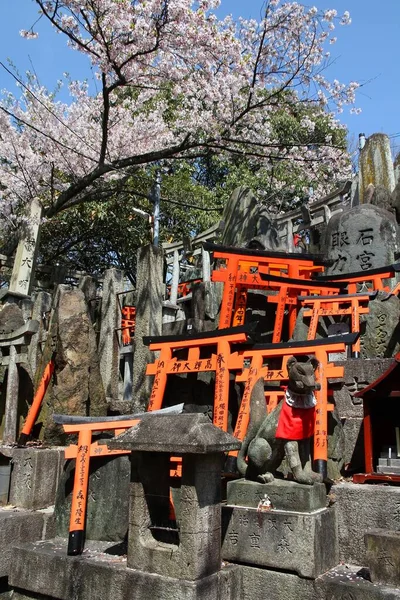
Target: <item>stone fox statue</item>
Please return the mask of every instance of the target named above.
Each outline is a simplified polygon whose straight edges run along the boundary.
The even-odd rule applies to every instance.
[[[315,371],[319,362],[313,357],[301,356],[288,358],[287,366],[289,379],[285,398],[271,413],[267,414],[264,391],[264,381],[261,377],[256,383],[252,392],[250,404],[250,420],[248,430],[237,459],[237,465],[240,474],[248,479],[265,483],[273,481],[275,473],[285,456],[294,478],[297,482],[310,485],[322,481],[322,476],[311,469],[311,450],[310,443],[314,430],[315,397],[314,390],[320,388],[315,379]]]

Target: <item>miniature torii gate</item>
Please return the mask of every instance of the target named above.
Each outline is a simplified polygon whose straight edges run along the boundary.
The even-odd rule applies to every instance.
[[[212,252],[215,259],[221,259],[225,261],[225,267],[212,272],[212,281],[219,281],[224,283],[224,287],[220,318],[220,329],[243,324],[244,320],[244,314],[247,298],[247,289],[266,288],[265,284],[260,279],[258,274],[262,272],[266,275],[284,276],[294,279],[309,279],[312,273],[321,271],[327,263],[316,256],[304,254],[267,251],[260,251],[232,248],[206,243],[203,248]],[[235,297],[235,291],[237,291],[237,302],[232,322],[232,313]]]
[[[360,315],[369,313],[368,303],[376,297],[377,291],[370,293],[364,293],[340,295],[334,296],[330,295],[326,296],[299,296],[298,300],[304,306],[311,307],[303,312],[303,317],[311,317],[307,336],[307,340],[315,340],[319,318],[329,316],[344,316],[349,315],[351,323],[351,332],[355,333],[359,333],[360,329]],[[360,338],[358,338],[352,348],[355,357],[357,357],[360,351]]]
[[[150,411],[161,409],[162,405],[168,374],[201,372],[208,371],[215,372],[215,387],[213,423],[227,432],[228,417],[229,374],[231,370],[241,369],[243,358],[231,349],[231,345],[247,342],[251,329],[247,326],[243,326],[224,330],[219,330],[196,335],[196,337],[177,336],[143,337],[144,344],[149,345],[150,350],[160,352],[159,358],[153,363],[147,365],[146,374],[155,376],[148,409]],[[187,358],[180,360],[173,356],[173,352],[179,350],[187,350]],[[201,350],[208,348],[209,358],[201,358]]]

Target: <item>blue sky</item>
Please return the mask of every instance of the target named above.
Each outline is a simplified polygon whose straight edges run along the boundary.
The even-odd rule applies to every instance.
[[[400,29],[400,0],[382,0],[379,4],[374,0],[311,0],[310,6],[315,5],[318,9],[335,8],[340,14],[349,9],[353,23],[347,27],[337,27],[338,42],[329,48],[334,61],[327,72],[331,79],[336,78],[344,82],[355,80],[364,84],[358,94],[356,105],[362,109],[361,115],[351,115],[346,109],[339,119],[348,127],[351,139],[355,142],[359,132],[364,132],[367,136],[375,132],[385,132],[392,136],[392,144],[396,153],[400,151],[400,68],[399,51]],[[87,60],[67,47],[64,39],[58,35],[42,20],[36,27],[41,36],[36,40],[25,40],[19,36],[19,29],[29,29],[38,17],[36,3],[32,0],[1,0],[0,25],[0,61],[4,63],[9,57],[22,74],[33,65],[42,83],[51,89],[65,70],[75,79],[91,78]],[[232,13],[236,17],[240,15],[246,17],[259,17],[262,0],[222,0],[220,14]],[[15,89],[13,79],[0,67],[0,89]]]

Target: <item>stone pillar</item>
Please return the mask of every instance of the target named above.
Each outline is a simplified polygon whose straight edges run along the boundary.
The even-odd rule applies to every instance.
[[[359,197],[360,203],[364,203],[366,190],[370,184],[383,186],[390,194],[395,186],[395,181],[394,170],[391,155],[390,141],[387,135],[383,134],[374,134],[368,138],[364,147],[360,152],[359,159]]]
[[[143,336],[160,336],[162,332],[162,307],[164,286],[163,281],[163,274],[164,258],[162,249],[149,245],[138,250],[137,262],[136,309],[135,343],[133,369],[133,411],[146,410],[152,387],[152,377],[146,375],[147,364],[154,362],[154,354],[142,343]]]
[[[42,212],[42,205],[35,199],[31,202],[30,217],[30,222],[28,230],[21,239],[18,245],[12,274],[9,287],[10,291],[29,295],[31,290],[34,274],[35,263],[38,250],[39,242],[40,223]]]
[[[399,152],[396,157],[394,163],[394,170],[395,184],[397,185],[400,181],[400,152]]]
[[[33,378],[34,377],[41,359],[42,357],[42,351],[41,344],[45,339],[46,333],[48,328],[48,324],[50,320],[50,314],[52,303],[52,297],[50,293],[46,292],[39,292],[35,298],[32,313],[32,319],[33,319],[39,322],[39,331],[33,335],[31,339],[31,343],[28,349],[28,360],[31,370]]]
[[[3,442],[9,444],[16,442],[17,430],[18,397],[19,381],[19,377],[17,363],[16,361],[17,353],[16,349],[14,345],[10,345],[9,354],[8,373],[6,395],[6,401],[4,427]]]
[[[107,401],[108,404],[118,402],[119,392],[119,338],[117,332],[121,325],[121,311],[117,294],[123,291],[123,272],[116,269],[110,269],[105,271],[102,300],[101,313],[101,321],[99,345],[98,349],[100,360],[100,370]]]

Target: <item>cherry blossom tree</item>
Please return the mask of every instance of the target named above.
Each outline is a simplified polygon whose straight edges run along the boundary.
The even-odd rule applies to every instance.
[[[278,136],[273,117],[285,110],[289,114],[300,106],[313,108],[305,112],[301,124],[304,131],[313,132],[317,119],[323,115],[332,131],[342,129],[335,116],[347,104],[353,104],[357,82],[343,83],[328,80],[324,74],[336,25],[351,23],[348,12],[339,18],[334,9],[319,13],[315,7],[308,8],[296,2],[266,1],[261,21],[224,19],[216,17],[219,0],[34,0],[43,16],[66,39],[71,47],[87,56],[98,79],[100,92],[91,94],[86,82],[68,81],[71,103],[60,102],[56,95],[43,88],[31,73],[25,81],[19,80],[20,96],[4,93],[0,105],[0,208],[3,223],[15,228],[21,221],[24,209],[33,197],[38,198],[44,207],[44,217],[48,219],[65,209],[122,192],[133,174],[151,164],[166,164],[215,154],[248,158],[270,169],[283,161],[288,168],[302,169],[305,181],[311,178],[317,165],[325,165],[338,176],[345,176],[349,165],[344,145],[335,143],[337,136],[329,135],[312,144]],[[324,193],[330,181],[320,181],[315,192]],[[33,38],[37,34],[32,30],[21,34]]]

